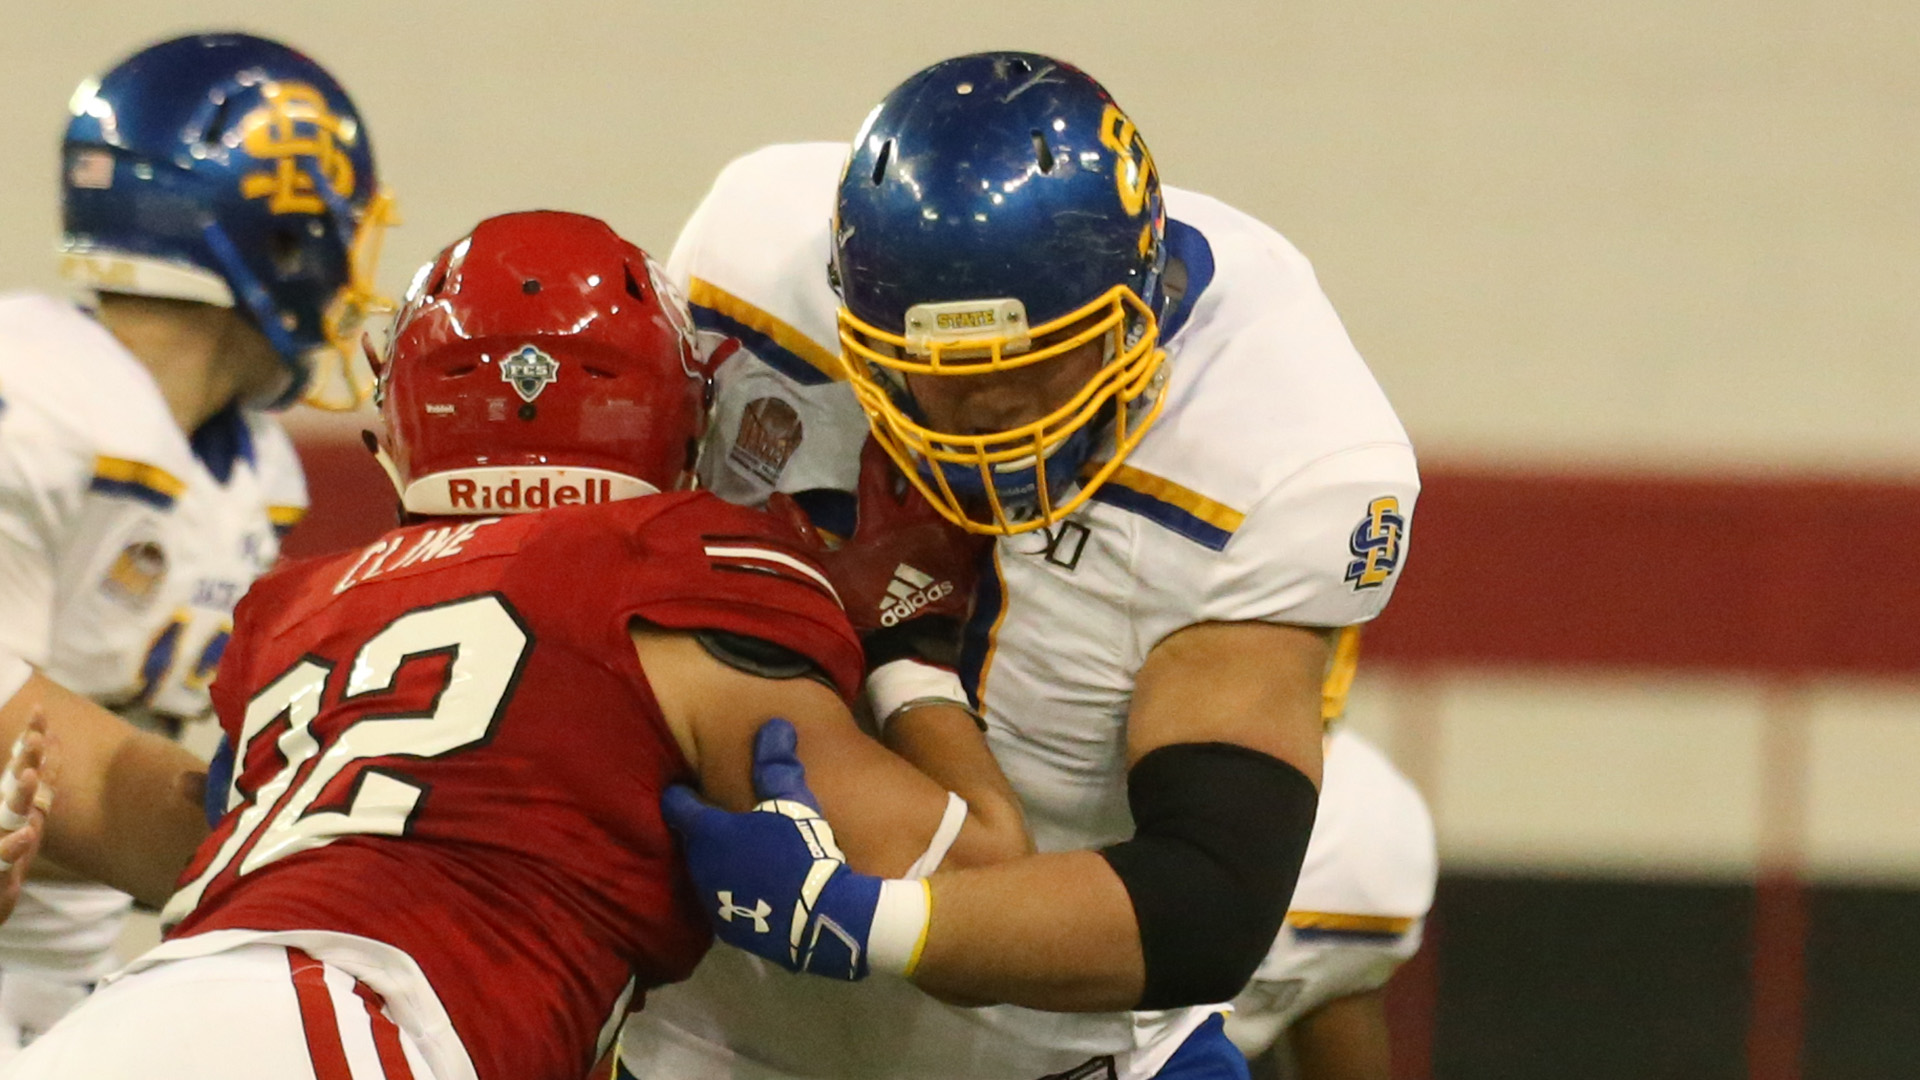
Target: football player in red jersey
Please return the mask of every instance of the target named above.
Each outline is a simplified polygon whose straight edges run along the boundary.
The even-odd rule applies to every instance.
[[[784,716],[803,737],[809,774],[860,864],[896,875],[949,845],[956,861],[988,861],[1026,849],[1018,812],[969,721],[935,782],[858,731],[846,706],[862,679],[862,652],[833,586],[791,525],[680,487],[703,420],[706,380],[689,347],[684,313],[647,256],[589,217],[543,212],[490,218],[422,271],[398,320],[381,381],[387,460],[410,521],[361,551],[287,564],[259,582],[242,603],[213,694],[231,752],[231,777],[207,785],[223,814],[166,902],[167,939],[31,1048],[8,1075],[219,1079],[286,1075],[331,1080],[578,1080],[648,987],[684,977],[708,945],[708,929],[659,808],[670,784],[692,782],[722,805],[750,806],[755,732],[767,717]],[[110,854],[86,866],[157,900],[153,871],[118,867]],[[912,949],[863,924],[829,939]],[[159,758],[149,787],[178,789],[192,774]],[[112,790],[85,787],[77,820],[99,819]],[[83,737],[80,770],[94,775],[111,766]],[[58,813],[47,832],[48,854],[67,861]],[[768,908],[743,902],[731,917],[764,923]],[[966,785],[968,755],[983,769]]]

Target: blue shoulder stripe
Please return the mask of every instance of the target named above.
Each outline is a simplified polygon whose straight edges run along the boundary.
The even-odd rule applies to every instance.
[[[112,497],[132,499],[162,510],[170,510],[185,487],[184,483],[159,467],[131,460],[102,455],[95,458],[94,473],[89,484],[90,491]]]
[[[775,369],[802,385],[819,385],[838,380],[841,364],[839,356],[780,318],[709,281],[695,277],[689,283],[688,298],[696,327],[734,337]]]
[[[1131,466],[1122,465],[1091,495],[1091,499],[1137,514],[1213,551],[1223,550],[1244,520],[1244,514],[1185,487]],[[1085,471],[1092,471],[1099,463],[1091,463]]]

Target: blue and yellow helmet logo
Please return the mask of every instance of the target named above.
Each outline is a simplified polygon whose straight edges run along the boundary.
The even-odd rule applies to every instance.
[[[358,185],[353,162],[347,151],[359,138],[357,122],[334,114],[320,90],[300,82],[270,82],[261,90],[266,103],[242,120],[242,148],[252,157],[272,164],[272,169],[247,173],[241,179],[241,194],[248,199],[265,198],[271,214],[328,214],[331,202],[351,199]]]
[[[393,312],[394,302],[378,289],[375,279],[385,230],[398,220],[390,193],[376,190],[357,215],[350,206],[361,185],[351,152],[362,136],[356,119],[331,110],[324,94],[309,83],[290,81],[269,81],[260,88],[264,103],[240,121],[241,150],[270,167],[243,174],[239,189],[244,198],[264,200],[268,212],[275,215],[331,216],[351,221],[347,280],[324,312],[323,331],[330,347],[311,357],[314,364],[305,399],[308,405],[331,410],[350,410],[365,402],[371,391],[371,381],[353,362],[356,343],[369,316]]]

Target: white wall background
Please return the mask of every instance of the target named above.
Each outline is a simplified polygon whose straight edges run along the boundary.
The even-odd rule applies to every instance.
[[[238,27],[287,39],[330,66],[357,96],[408,223],[392,236],[383,278],[397,292],[416,264],[486,214],[541,205],[600,214],[642,244],[663,250],[720,165],[769,140],[849,137],[875,99],[922,63],[975,48],[1024,47],[1063,55],[1103,78],[1142,127],[1169,182],[1214,193],[1267,219],[1305,249],[1429,460],[1464,456],[1692,469],[1844,469],[1920,477],[1920,4],[1907,0],[1462,0],[1417,5],[1389,0],[974,0],[964,3],[593,0],[343,0],[307,5],[207,0],[0,0],[0,288],[52,286],[57,139],[73,84],[152,39],[192,29]],[[1821,877],[1920,881],[1920,692],[1907,685],[1808,688],[1803,819],[1768,825],[1767,706],[1759,687],[1722,681],[1525,673],[1408,679],[1369,668],[1353,716],[1391,748],[1433,797],[1445,855],[1454,867],[1523,863],[1681,874],[1752,874],[1782,829]]]
[[[714,172],[732,155],[780,138],[846,138],[887,87],[933,58],[978,48],[1024,46],[1069,57],[1105,80],[1142,126],[1170,182],[1215,193],[1266,218],[1306,249],[1426,453],[1685,466],[1855,468],[1920,476],[1920,6],[1908,0],[1472,0],[1416,5],[1389,0],[975,1],[968,3],[584,0],[339,0],[314,6],[207,0],[0,0],[0,287],[51,284],[56,140],[72,85],[148,40],[189,29],[234,26],[283,37],[330,65],[358,97],[409,224],[394,236],[384,278],[397,289],[413,266],[488,212],[542,205],[600,214],[645,245],[664,248]]]

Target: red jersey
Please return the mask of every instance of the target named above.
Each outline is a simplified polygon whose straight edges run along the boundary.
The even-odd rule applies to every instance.
[[[861,675],[861,649],[831,588],[785,524],[702,493],[678,493],[500,519],[440,520],[394,531],[360,552],[289,564],[260,580],[241,603],[212,697],[237,761],[227,815],[197,853],[167,911],[173,939],[215,930],[319,930],[358,935],[397,947],[418,962],[483,1080],[576,1080],[588,1070],[603,1032],[648,987],[686,978],[709,944],[707,925],[658,808],[665,788],[694,779],[644,678],[628,633],[633,618],[676,629],[714,628],[768,640],[810,657],[850,697]]]

